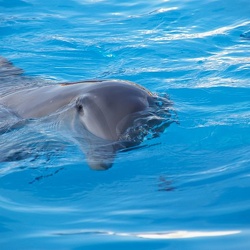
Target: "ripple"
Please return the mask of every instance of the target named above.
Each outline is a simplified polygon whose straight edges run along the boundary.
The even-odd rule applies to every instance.
[[[62,213],[62,214],[74,212],[78,211],[78,209],[68,206],[53,207],[40,205],[36,205],[27,203],[19,203],[7,198],[0,196],[0,207],[5,210],[10,211],[26,213],[53,214]]]
[[[191,238],[208,237],[214,237],[229,236],[242,233],[243,232],[239,230],[211,231],[182,231],[160,232],[145,232],[135,233],[125,232],[101,231],[96,230],[96,231],[74,230],[69,230],[67,231],[52,231],[39,233],[37,234],[29,235],[29,237],[45,236],[54,235],[61,236],[80,235],[84,235],[89,236],[87,235],[99,236],[97,235],[116,236],[137,238],[152,239],[156,240],[179,239]]]

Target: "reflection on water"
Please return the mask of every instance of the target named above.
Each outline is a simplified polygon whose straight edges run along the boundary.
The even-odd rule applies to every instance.
[[[95,231],[75,230],[71,230],[69,231],[58,231],[42,232],[37,234],[29,235],[32,237],[37,237],[38,235],[43,236],[53,236],[51,235],[58,236],[83,235],[87,236],[90,235],[94,236],[103,235],[111,236],[134,237],[148,239],[160,240],[165,239],[175,239],[192,238],[207,237],[211,237],[228,236],[238,234],[242,232],[238,230],[230,231],[183,231],[161,232],[154,232],[130,233],[126,232],[126,233],[119,232],[105,231]]]

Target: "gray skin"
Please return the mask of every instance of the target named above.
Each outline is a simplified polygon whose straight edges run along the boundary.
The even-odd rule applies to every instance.
[[[85,81],[81,82],[23,89],[12,93],[8,93],[0,97],[0,105],[2,105],[19,117],[23,119],[28,119],[48,117],[52,116],[52,119],[59,119],[62,128],[70,130],[81,146],[81,141],[84,141],[85,145],[82,149],[86,156],[88,164],[92,169],[99,170],[106,170],[112,166],[115,155],[117,151],[128,146],[119,141],[120,137],[133,123],[133,122],[140,113],[146,110],[154,104],[154,98],[152,93],[138,85],[131,82],[119,80],[103,80],[99,81]]]

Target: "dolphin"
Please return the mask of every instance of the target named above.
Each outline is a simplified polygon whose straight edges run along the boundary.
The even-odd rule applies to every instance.
[[[166,113],[169,117],[169,111],[165,108],[170,106],[169,100],[162,97],[159,102],[159,97],[143,87],[130,81],[120,80],[89,80],[70,83],[65,83],[53,84],[42,86],[26,86],[15,90],[11,89],[0,96],[0,106],[4,107],[6,113],[18,118],[22,121],[26,120],[46,118],[56,119],[60,129],[69,131],[81,147],[91,168],[95,170],[104,170],[108,169],[112,166],[115,156],[118,151],[139,145],[142,141],[145,135],[145,131],[157,126],[157,129],[162,131],[169,125],[169,121],[165,123]],[[19,78],[24,72],[20,70],[16,70],[14,66],[6,60],[1,62],[9,72],[15,73]],[[0,76],[5,74],[0,69]],[[159,112],[164,106],[164,112]]]

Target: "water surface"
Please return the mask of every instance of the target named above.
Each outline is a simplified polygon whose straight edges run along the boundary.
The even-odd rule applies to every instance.
[[[250,186],[249,182],[250,122],[250,35],[250,5],[248,0],[207,1],[163,1],[73,0],[66,1],[2,0],[0,4],[0,33],[1,39],[0,54],[25,71],[27,79],[19,82],[7,77],[0,77],[1,93],[10,88],[17,88],[33,81],[35,86],[60,82],[94,79],[124,79],[136,82],[154,92],[168,95],[174,103],[174,107],[178,115],[179,124],[173,124],[158,138],[145,142],[150,146],[119,154],[111,170],[103,172],[90,171],[78,147],[65,141],[58,142],[57,135],[50,133],[50,129],[39,124],[35,133],[32,125],[0,136],[0,147],[2,152],[10,152],[13,147],[19,147],[24,154],[27,147],[37,152],[37,156],[0,164],[0,239],[1,249],[122,249],[249,249],[250,245]]]

